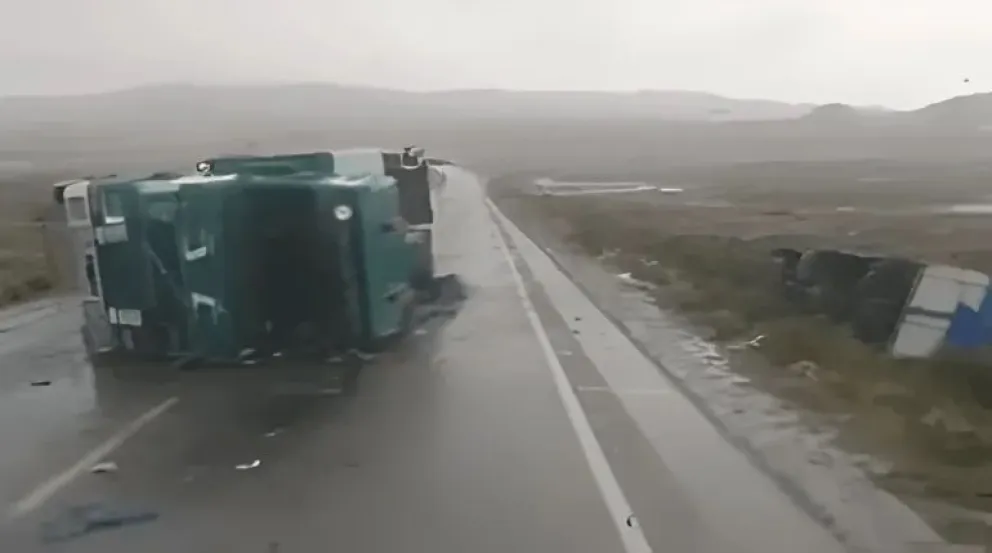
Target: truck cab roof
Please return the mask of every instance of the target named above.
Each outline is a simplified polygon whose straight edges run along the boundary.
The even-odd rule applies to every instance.
[[[284,154],[268,156],[231,156],[212,158],[197,163],[197,171],[203,174],[215,174],[248,173],[257,175],[282,176],[308,172],[330,175],[386,175],[386,166],[383,150],[375,148],[353,148],[306,153]]]

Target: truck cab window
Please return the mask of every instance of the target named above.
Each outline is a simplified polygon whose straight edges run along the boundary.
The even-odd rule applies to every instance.
[[[122,223],[126,220],[123,205],[120,197],[114,193],[104,193],[102,196],[102,203],[104,219],[105,224],[111,224]]]
[[[68,208],[67,210],[70,221],[84,221],[88,219],[88,215],[87,211],[85,198],[81,197],[71,197],[66,201]]]

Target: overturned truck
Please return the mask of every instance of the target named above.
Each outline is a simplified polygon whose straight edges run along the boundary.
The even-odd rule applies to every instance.
[[[809,311],[827,315],[834,321],[851,325],[855,337],[866,343],[885,346],[891,355],[898,358],[926,358],[949,355],[987,363],[990,358],[988,348],[992,343],[992,284],[989,276],[978,271],[946,265],[932,265],[909,259],[836,250],[812,250],[778,249],[772,253],[781,265],[781,280],[786,296]]]
[[[230,362],[263,352],[306,351],[321,355],[340,350],[377,348],[409,331],[419,293],[433,278],[433,266],[424,266],[418,240],[411,239],[408,222],[404,218],[399,178],[386,174],[382,151],[328,152],[290,156],[218,158],[197,164],[198,174],[174,178],[112,178],[90,181],[87,192],[93,232],[98,293],[86,301],[84,338],[91,353],[116,351],[148,357]],[[433,220],[427,183],[412,187],[426,219]]]

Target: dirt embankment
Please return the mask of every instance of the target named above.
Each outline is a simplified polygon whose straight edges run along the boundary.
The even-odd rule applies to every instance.
[[[697,188],[690,185],[677,198],[655,192],[585,196],[536,196],[532,176],[520,175],[493,180],[489,191],[506,214],[538,241],[553,248],[577,247],[621,274],[652,284],[651,294],[660,307],[681,313],[715,343],[752,350],[785,373],[806,375],[804,386],[777,387],[767,382],[767,389],[795,403],[799,410],[850,415],[840,438],[855,450],[880,456],[890,462],[893,470],[878,476],[884,485],[904,496],[947,499],[956,505],[992,512],[992,369],[963,363],[897,361],[853,338],[848,328],[803,312],[783,297],[779,269],[769,252],[777,248],[836,247],[954,264],[992,273],[992,215],[963,217],[928,211],[929,207],[984,198],[984,180],[970,176],[954,180],[941,191],[922,183],[891,182],[870,186],[863,182],[830,188],[797,175],[726,186],[711,181]]]

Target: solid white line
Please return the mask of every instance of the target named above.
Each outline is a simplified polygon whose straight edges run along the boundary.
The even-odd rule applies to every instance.
[[[150,422],[168,410],[178,402],[178,397],[171,397],[149,410],[88,453],[72,466],[63,472],[56,475],[36,488],[15,504],[9,514],[14,518],[22,516],[38,508],[75,479],[122,445]]]
[[[597,392],[608,393],[620,396],[656,396],[669,395],[673,392],[669,389],[621,389],[615,390],[607,386],[577,386],[575,389],[579,392]]]
[[[578,438],[595,480],[622,540],[626,553],[650,553],[652,550],[639,526],[627,524],[634,514],[612,470],[562,366],[558,358],[542,323],[527,292],[523,279],[516,266],[505,238],[498,230],[498,224],[495,218],[498,208],[486,197],[485,202],[491,211],[490,220],[497,228],[497,235],[501,251],[509,266],[515,283],[518,295],[550,369],[560,397],[568,417]]]

